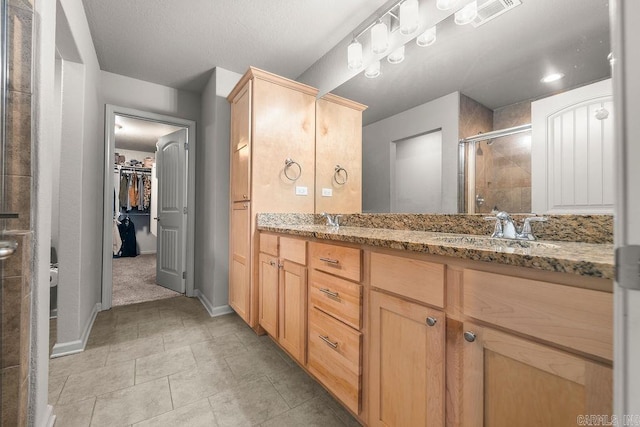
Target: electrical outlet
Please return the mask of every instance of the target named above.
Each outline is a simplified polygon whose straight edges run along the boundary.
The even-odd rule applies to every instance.
[[[325,197],[332,197],[332,189],[330,188],[322,188],[322,196]]]
[[[295,194],[304,196],[308,195],[308,190],[306,186],[296,186],[295,189]]]

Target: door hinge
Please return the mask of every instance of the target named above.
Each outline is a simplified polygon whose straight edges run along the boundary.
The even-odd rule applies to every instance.
[[[188,212],[188,211],[187,207],[183,207],[183,214],[187,214]]]
[[[616,248],[616,281],[619,286],[627,289],[640,290],[640,245],[629,245],[627,246]]]
[[[183,279],[186,279],[187,275],[187,272],[185,271],[183,271],[182,276]]]
[[[189,143],[185,142],[184,144],[184,148],[187,152],[189,149]]]

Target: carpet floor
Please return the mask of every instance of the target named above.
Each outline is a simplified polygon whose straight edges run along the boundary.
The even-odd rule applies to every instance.
[[[146,301],[150,301],[174,297],[180,294],[156,284],[156,254],[147,254],[134,257],[113,258],[113,282],[112,305],[117,306],[133,304]]]

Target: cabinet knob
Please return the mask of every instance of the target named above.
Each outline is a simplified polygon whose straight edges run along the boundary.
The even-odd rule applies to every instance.
[[[243,196],[243,200],[244,198],[245,200],[249,197],[245,194],[243,194],[242,198]]]
[[[270,261],[269,264],[272,266],[276,266],[276,263],[274,261]]]
[[[464,331],[464,339],[468,342],[474,342],[476,339],[476,335],[474,332],[470,331],[466,331],[465,333]]]
[[[426,318],[426,324],[431,327],[436,325],[435,324],[437,323],[437,319],[431,316]]]

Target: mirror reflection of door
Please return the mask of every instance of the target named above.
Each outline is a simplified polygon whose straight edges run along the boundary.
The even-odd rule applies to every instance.
[[[185,228],[183,211],[186,200],[186,168],[185,153],[186,129],[157,122],[126,116],[116,115],[114,169],[114,203],[112,289],[112,306],[125,305],[176,296],[184,292],[184,281],[181,274],[184,269],[183,237]],[[164,186],[171,189],[165,196],[173,204],[180,202],[180,221],[174,220],[173,234],[169,237],[158,224],[156,218],[165,216],[157,204],[160,200],[158,177],[163,175],[161,169],[167,169],[165,175],[171,184]],[[162,271],[175,270],[174,275],[162,275],[158,259],[165,260]],[[159,155],[156,146],[165,140],[163,154]],[[167,224],[173,223],[167,215]]]

